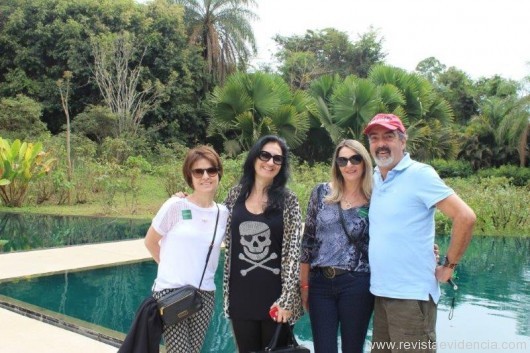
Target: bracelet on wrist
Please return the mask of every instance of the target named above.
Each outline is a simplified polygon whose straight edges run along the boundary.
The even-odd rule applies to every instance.
[[[445,256],[444,259],[444,263],[441,265],[444,267],[446,267],[454,270],[457,267],[458,263],[451,263],[449,260],[447,256]]]

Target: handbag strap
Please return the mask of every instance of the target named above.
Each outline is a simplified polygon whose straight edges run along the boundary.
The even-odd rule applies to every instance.
[[[291,327],[289,323],[278,323],[275,331],[269,343],[265,348],[265,351],[271,351],[274,349],[278,348],[277,346],[277,342],[281,332],[281,328],[285,325],[287,328],[289,336],[288,338],[289,340],[288,347],[298,347],[299,345],[295,337]]]
[[[216,219],[213,236],[212,240],[209,247],[207,255],[205,264],[203,270],[199,286],[198,290],[201,287],[205,272],[213,247],[217,230],[218,223],[219,217],[219,213],[220,213],[218,204],[216,202],[217,210],[217,214]]]
[[[353,233],[348,232],[347,229],[344,217],[342,208],[339,201],[338,203],[337,201],[337,205],[339,213],[341,224],[343,229],[351,244],[355,246],[360,252],[361,248],[359,242],[358,244],[358,239],[356,239],[353,235]]]

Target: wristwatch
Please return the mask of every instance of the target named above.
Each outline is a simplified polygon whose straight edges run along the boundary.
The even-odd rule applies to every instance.
[[[458,263],[450,263],[450,262],[447,256],[444,256],[444,261],[443,266],[446,267],[453,269],[455,269],[457,267]]]

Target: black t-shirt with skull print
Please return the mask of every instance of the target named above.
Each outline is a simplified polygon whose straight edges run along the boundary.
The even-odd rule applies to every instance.
[[[229,305],[229,314],[232,319],[247,320],[264,320],[269,318],[269,308],[281,295],[281,256],[283,236],[283,220],[282,211],[278,210],[267,215],[250,213],[246,208],[244,202],[238,201],[234,206],[232,212],[231,257]]]

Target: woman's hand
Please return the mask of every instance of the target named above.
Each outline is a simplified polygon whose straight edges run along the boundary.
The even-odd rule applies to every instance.
[[[434,246],[434,252],[437,265],[438,264],[440,259],[439,248],[438,244],[435,243]]]
[[[306,312],[309,312],[308,301],[308,296],[309,288],[306,286],[301,286],[300,291],[303,308],[304,308]]]
[[[287,322],[290,317],[292,316],[292,312],[290,310],[286,310],[282,309],[279,305],[275,303],[270,307],[271,311],[273,308],[277,308],[276,314],[274,317],[270,317],[275,321],[284,323]]]
[[[173,196],[180,198],[185,198],[185,197],[189,196],[189,194],[185,192],[181,191],[179,191],[173,194]]]

